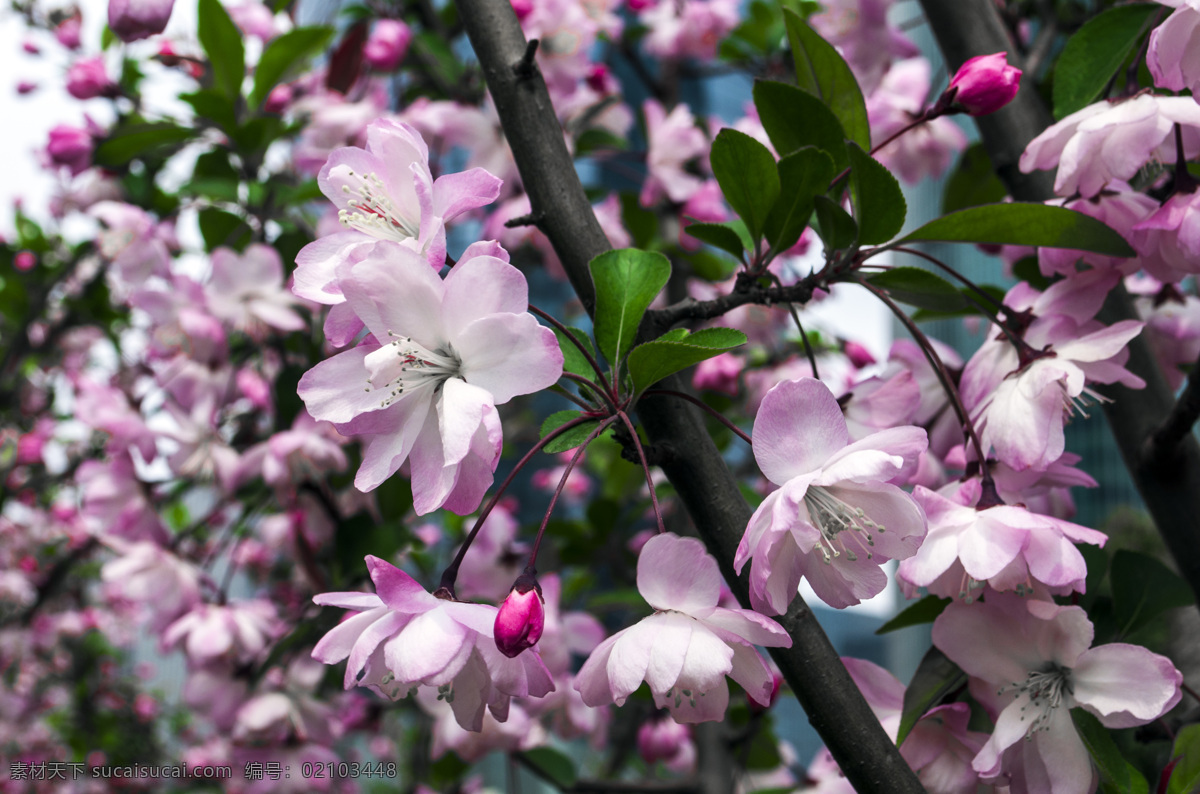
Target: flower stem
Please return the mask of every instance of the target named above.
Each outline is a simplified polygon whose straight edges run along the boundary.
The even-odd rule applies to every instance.
[[[571,473],[589,444],[617,420],[615,416],[609,416],[595,428],[578,448],[566,467],[552,496],[538,531],[526,565],[525,571],[530,573],[536,570],[536,562],[542,539],[555,505]]]
[[[540,439],[516,465],[483,509],[454,559],[444,571],[441,578],[439,588],[445,588],[452,596],[459,569],[467,551],[473,542],[484,523],[517,474],[529,461],[532,457],[553,440],[567,431],[591,420],[587,417],[579,417],[564,424],[547,434],[544,438]]]
[[[879,288],[859,278],[858,282],[874,294],[887,306],[906,328],[918,343],[938,378],[963,426],[963,430],[974,448],[985,488],[989,487],[994,491],[994,484],[987,466],[983,448],[973,424],[962,402],[957,388],[951,379],[948,371],[927,337],[907,314]]]
[[[628,429],[642,465],[650,494],[651,501],[658,525],[659,533],[662,534],[666,531],[652,478],[641,441],[634,426],[625,411],[619,411],[618,415]]]
[[[725,416],[694,396],[671,389],[650,389],[643,392],[642,396],[670,396],[685,400],[702,409],[714,418],[718,420],[736,435],[747,443],[752,444],[752,438],[738,427]]]
[[[562,333],[583,355],[595,372],[606,393],[615,397],[613,390],[597,361],[593,355],[581,341],[577,339],[565,325],[552,316],[529,303],[529,311],[539,317],[545,320]]]

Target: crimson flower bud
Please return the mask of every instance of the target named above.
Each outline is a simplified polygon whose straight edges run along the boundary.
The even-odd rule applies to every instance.
[[[494,624],[494,640],[499,651],[509,657],[515,657],[526,649],[535,645],[543,633],[545,620],[544,600],[535,577],[529,574],[522,574],[517,580],[498,612]]]
[[[1007,64],[1007,53],[1000,52],[992,54],[973,57],[964,63],[951,80],[947,92],[955,91],[952,100],[953,105],[972,116],[978,116],[993,113],[1008,104],[1017,94],[1022,73],[1021,69]]]
[[[643,723],[638,730],[637,741],[639,753],[647,764],[653,764],[658,761],[670,761],[686,751],[686,747],[691,741],[691,729],[686,725],[677,723],[672,719],[653,718]]]

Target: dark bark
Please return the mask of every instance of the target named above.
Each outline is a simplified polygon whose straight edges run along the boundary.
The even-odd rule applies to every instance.
[[[576,174],[541,75],[536,69],[523,73],[513,69],[521,63],[527,45],[508,0],[455,0],[480,63],[540,226],[554,246],[573,285],[590,312],[594,304],[594,293],[587,262],[610,247],[599,227]],[[793,647],[771,652],[823,740],[859,793],[899,794],[924,790],[878,722],[806,604],[798,595],[788,613],[779,620],[793,638]],[[747,579],[734,576],[731,562],[751,512],[695,408],[676,399],[647,399],[638,411],[652,442],[674,451],[663,467],[740,602],[748,604]],[[682,389],[681,383],[668,381],[666,388]]]
[[[1132,390],[1116,384],[1101,389],[1113,401],[1104,405],[1105,414],[1130,474],[1180,572],[1200,601],[1200,515],[1200,447],[1191,431],[1180,434],[1176,431],[1177,443],[1166,447],[1153,441],[1153,435],[1175,408],[1176,401],[1143,335],[1131,341],[1128,369],[1148,383],[1145,389]],[[1053,173],[1045,170],[1022,175],[1016,165],[1027,144],[1054,121],[1033,86],[1024,81],[1015,101],[997,113],[975,119],[998,174],[1016,200],[1042,201],[1053,197]],[[992,0],[920,0],[951,71],[972,56],[1008,50],[1012,62],[1014,50]],[[1129,293],[1120,285],[1110,295],[1098,319],[1107,324],[1138,318]]]

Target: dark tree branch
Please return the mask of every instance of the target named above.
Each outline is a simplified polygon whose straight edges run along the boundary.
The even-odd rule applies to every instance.
[[[610,247],[599,226],[574,169],[544,83],[537,69],[528,79],[516,80],[511,67],[522,59],[526,44],[514,12],[507,0],[455,0],[494,99],[504,129],[535,212],[545,212],[543,228],[559,256],[571,282],[590,314],[595,306],[588,261]],[[772,649],[772,655],[821,736],[853,786],[862,794],[905,794],[924,790],[867,704],[808,606],[798,594],[780,621],[794,641],[790,649]],[[659,397],[644,400],[638,411],[652,443],[667,443],[681,453],[661,464],[741,604],[749,604],[748,576],[738,577],[732,568],[735,551],[752,513],[693,405],[678,400]],[[663,387],[680,390],[679,378],[670,378]]]
[[[1103,389],[1112,402],[1104,404],[1105,414],[1128,470],[1180,572],[1200,601],[1200,524],[1194,518],[1200,514],[1200,443],[1188,432],[1173,447],[1169,465],[1163,465],[1153,437],[1164,419],[1175,410],[1175,399],[1143,335],[1130,342],[1127,368],[1147,382],[1145,389],[1133,390],[1116,383]],[[1022,175],[1016,165],[1027,144],[1052,123],[1052,119],[1027,75],[1015,100],[999,112],[975,119],[997,172],[1015,200],[1042,201],[1053,197],[1053,174],[1047,170]],[[1014,50],[992,0],[920,0],[950,68],[955,69],[973,55]],[[1097,318],[1107,324],[1138,318],[1131,296],[1120,284],[1111,293]]]
[[[1200,360],[1192,368],[1183,392],[1165,420],[1148,438],[1144,455],[1148,464],[1163,467],[1171,463],[1178,445],[1190,434],[1193,427],[1200,416]]]
[[[715,319],[740,306],[751,304],[767,305],[793,303],[807,304],[816,288],[826,286],[823,279],[813,274],[792,285],[784,287],[765,287],[757,283],[756,279],[741,279],[733,291],[716,299],[701,301],[688,298],[662,309],[647,311],[647,320],[654,332],[661,333],[682,322]]]

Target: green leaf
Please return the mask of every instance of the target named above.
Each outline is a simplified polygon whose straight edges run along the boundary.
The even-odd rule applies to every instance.
[[[94,155],[94,160],[97,165],[114,167],[125,165],[133,159],[152,154],[165,154],[169,150],[177,148],[196,134],[194,130],[166,122],[124,125],[116,128],[110,136],[97,146]]]
[[[898,614],[875,631],[875,635],[880,635],[904,628],[930,623],[939,616],[950,603],[952,599],[939,597],[932,595],[927,595],[904,609]]]
[[[732,276],[738,267],[738,262],[727,257],[718,255],[708,250],[700,250],[693,252],[686,252],[682,255],[691,267],[696,276],[711,282],[717,282],[724,281]]]
[[[935,647],[931,647],[925,654],[904,694],[903,709],[896,742],[897,746],[901,745],[917,721],[931,708],[949,694],[965,684],[967,680],[966,674]]]
[[[951,213],[926,224],[896,242],[929,241],[1026,245],[1077,249],[1114,256],[1134,257],[1135,253],[1121,235],[1096,219],[1070,209],[1033,203],[1000,203],[969,208]]]
[[[823,242],[827,253],[848,248],[854,244],[858,231],[854,219],[840,205],[823,195],[817,195],[814,200],[814,208],[818,224],[817,231]]]
[[[963,299],[963,304],[959,309],[946,311],[927,309],[919,309],[911,315],[914,320],[924,321],[982,315],[991,316],[979,307],[990,307],[994,310],[998,305],[1002,303],[1007,291],[995,285],[983,284],[978,288],[995,300],[989,301],[976,290],[968,287],[963,287],[958,290]]]
[[[569,789],[574,786],[577,778],[574,762],[562,752],[549,747],[541,747],[523,752],[523,757],[530,764],[538,769],[546,777],[553,781],[556,786],[561,790]]]
[[[1133,52],[1144,32],[1148,20],[1162,8],[1154,4],[1131,4],[1111,8],[1090,19],[1070,38],[1058,59],[1053,79],[1053,101],[1055,118],[1060,119],[1085,107],[1098,99],[1113,77]]]
[[[1180,729],[1176,736],[1172,752],[1172,759],[1179,759],[1172,770],[1167,787],[1167,794],[1194,794],[1200,787],[1200,724],[1192,724]]]
[[[651,385],[674,373],[746,343],[748,337],[740,331],[726,328],[706,328],[689,335],[685,329],[675,329],[670,334],[638,346],[631,351],[627,364],[635,392],[639,394]]]
[[[929,310],[947,312],[962,310],[968,305],[959,290],[949,282],[930,271],[921,268],[906,266],[898,266],[863,279],[868,283],[885,291],[894,300]]]
[[[727,252],[740,259],[743,255],[744,250],[741,237],[729,225],[718,223],[710,223],[694,222],[684,227],[683,231],[693,237]]]
[[[1195,601],[1190,587],[1177,575],[1156,559],[1147,555],[1127,550],[1120,550],[1114,555],[1111,567],[1111,576],[1115,613],[1122,636],[1168,610],[1189,605]]]
[[[249,242],[252,231],[242,218],[220,209],[209,207],[200,210],[198,214],[199,227],[205,242],[206,249],[210,252],[221,246],[232,247],[240,251]]]
[[[564,371],[589,377],[596,375],[592,366],[581,350],[558,328],[553,328],[564,357]],[[569,333],[584,346],[594,359],[595,355],[590,338],[582,330],[572,327],[568,327]]]
[[[782,157],[806,146],[814,146],[831,156],[836,173],[849,166],[845,143],[845,132],[840,121],[824,103],[812,94],[791,84],[759,80],[754,85],[754,101],[761,121],[777,153]]]
[[[957,165],[947,180],[942,197],[942,214],[948,213],[969,207],[1000,202],[1007,194],[1007,189],[996,175],[991,161],[983,144],[978,142],[973,144],[962,154]]]
[[[334,33],[333,28],[321,26],[296,28],[273,39],[266,47],[255,69],[253,87],[249,100],[250,107],[257,108],[265,101],[270,92],[290,70],[303,67],[306,60],[320,52],[328,45]]]
[[[542,451],[551,454],[556,454],[560,452],[572,449],[582,444],[600,423],[600,420],[593,420],[581,424],[564,432],[544,447]],[[564,410],[552,414],[544,420],[540,432],[540,438],[544,438],[554,431],[571,421],[583,417],[583,412],[575,410]]]
[[[769,213],[780,193],[780,181],[774,157],[764,145],[750,136],[730,128],[720,130],[713,143],[710,156],[713,173],[729,205],[747,225],[752,240],[758,241]]]
[[[237,125],[235,103],[231,98],[211,89],[202,89],[196,92],[181,94],[179,98],[191,105],[196,114],[201,117],[212,121],[225,130],[233,130]]]
[[[620,361],[633,345],[641,319],[652,301],[665,286],[670,276],[670,263],[663,254],[635,249],[620,249],[606,252],[594,258],[589,265],[596,291],[594,334],[601,352],[615,371]]]
[[[827,190],[835,172],[835,166],[827,153],[812,147],[804,147],[785,156],[777,163],[781,187],[780,196],[768,217],[765,229],[766,236],[775,251],[787,250],[797,242],[808,224],[813,211],[815,198]]]
[[[209,60],[213,79],[213,86],[216,91],[231,99],[239,95],[245,71],[243,36],[219,0],[199,0],[197,28],[198,38]]]
[[[903,193],[898,182],[888,169],[865,152],[852,141],[847,147],[851,164],[850,185],[854,216],[859,228],[858,244],[871,245],[887,242],[897,235],[903,226],[906,215],[906,204]]]
[[[796,68],[798,85],[823,101],[840,121],[848,138],[867,151],[871,149],[869,124],[862,92],[847,63],[832,45],[827,42],[791,9],[784,9],[784,15]]]
[[[1148,783],[1138,770],[1131,766],[1121,754],[1108,729],[1093,715],[1082,708],[1077,707],[1071,710],[1071,716],[1079,735],[1099,769],[1101,776],[1102,789],[1123,794],[1146,794],[1149,789]]]

